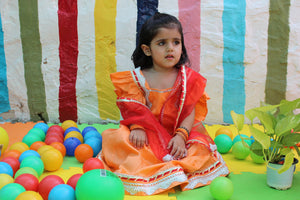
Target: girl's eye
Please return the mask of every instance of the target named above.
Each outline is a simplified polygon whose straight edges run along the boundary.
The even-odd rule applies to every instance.
[[[180,41],[175,41],[174,43],[175,45],[179,45],[180,43]]]
[[[162,46],[166,43],[162,42],[159,42],[158,45],[160,46]]]

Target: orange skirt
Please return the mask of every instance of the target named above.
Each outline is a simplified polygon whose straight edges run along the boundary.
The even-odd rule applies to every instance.
[[[129,139],[130,131],[127,126],[121,125],[119,129],[108,129],[102,133],[103,141],[102,146],[102,150],[97,157],[103,161],[106,169],[111,171],[118,175],[123,182],[126,194],[135,195],[154,195],[168,190],[178,185],[179,185],[183,191],[192,189],[209,184],[215,178],[219,176],[225,176],[229,174],[229,171],[224,161],[219,153],[218,153],[215,145],[211,145],[211,150],[199,143],[191,144],[188,149],[187,157],[180,160],[174,160],[167,162],[163,162],[156,158],[149,146],[146,146],[141,149],[137,149],[130,144]]]

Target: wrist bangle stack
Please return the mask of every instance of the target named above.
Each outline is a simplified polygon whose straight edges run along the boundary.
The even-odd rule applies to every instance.
[[[183,137],[186,142],[189,136],[189,132],[187,128],[185,127],[180,127],[176,129],[175,134],[179,134]]]
[[[130,129],[129,127],[130,130],[139,129],[145,130],[144,127],[136,124],[134,124],[130,125]]]

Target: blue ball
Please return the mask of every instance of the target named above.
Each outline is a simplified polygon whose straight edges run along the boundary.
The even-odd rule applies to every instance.
[[[102,147],[102,138],[100,139],[96,137],[91,137],[89,138],[83,143],[87,144],[92,147],[93,151],[93,157],[97,156],[97,154],[101,151]]]
[[[59,184],[52,188],[48,196],[48,200],[75,200],[75,191],[70,185],[64,184]]]
[[[41,158],[41,157],[37,151],[31,150],[27,150],[25,151],[20,155],[19,160],[20,164],[22,162],[24,158],[31,156],[35,156],[39,158]]]
[[[11,176],[12,178],[13,176],[13,170],[12,168],[8,163],[4,162],[0,162],[0,174],[7,174]]]
[[[100,139],[103,137],[101,135],[98,131],[92,130],[88,132],[84,135],[84,140],[85,142],[88,138],[95,137],[96,137]]]
[[[38,128],[42,129],[45,133],[46,134],[49,127],[46,123],[41,122],[36,124],[35,124],[33,128]]]
[[[242,134],[241,135],[237,135],[233,140],[233,145],[237,142],[242,141],[241,136],[243,138],[246,143],[247,143],[250,147],[252,143],[250,139],[249,141],[249,136]]]
[[[64,133],[64,138],[69,132],[73,131],[76,131],[80,133],[81,133],[79,129],[75,127],[70,127],[66,129]]]
[[[73,137],[69,137],[71,138],[67,138],[64,142],[64,145],[66,149],[66,155],[69,156],[74,156],[74,153],[77,146],[81,144],[81,141],[77,138]]]
[[[82,136],[84,137],[84,135],[88,132],[92,130],[96,131],[98,130],[94,127],[92,126],[88,126],[84,128],[82,132]]]

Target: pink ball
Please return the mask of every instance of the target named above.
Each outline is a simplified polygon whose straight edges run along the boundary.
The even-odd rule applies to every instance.
[[[40,181],[38,188],[38,191],[43,198],[44,200],[48,200],[48,196],[51,190],[57,185],[61,184],[65,184],[64,180],[60,177],[56,175],[49,175]]]
[[[104,169],[104,165],[101,160],[100,160],[97,158],[90,158],[84,162],[83,167],[83,171],[84,173],[91,170],[96,169]]]
[[[67,184],[71,186],[75,190],[77,183],[79,179],[82,175],[83,174],[75,174],[69,178],[67,182]]]
[[[13,170],[13,174],[15,174],[18,170],[20,167],[20,163],[18,159],[14,157],[6,157],[4,158],[0,161],[5,162],[10,165]]]
[[[19,175],[15,180],[15,183],[17,183],[23,186],[26,190],[27,191],[33,191],[37,192],[38,191],[39,181],[37,177],[31,174],[25,174],[27,173]]]

